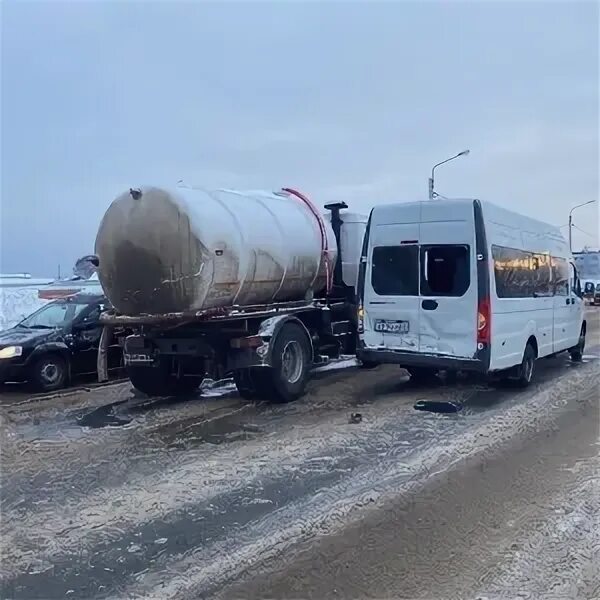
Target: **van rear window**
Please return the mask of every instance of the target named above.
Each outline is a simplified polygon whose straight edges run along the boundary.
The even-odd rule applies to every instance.
[[[421,296],[436,296],[459,297],[464,296],[470,285],[469,247],[465,245],[422,245],[421,250]]]
[[[373,249],[371,282],[374,290],[378,295],[405,296],[418,296],[418,254],[419,250],[417,245],[404,245],[402,246],[380,246]]]

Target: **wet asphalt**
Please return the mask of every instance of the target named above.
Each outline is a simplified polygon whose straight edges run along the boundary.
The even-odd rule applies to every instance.
[[[583,364],[573,364],[564,356],[539,361],[535,383],[527,390],[470,379],[415,386],[401,369],[390,366],[366,372],[353,368],[316,375],[305,398],[288,405],[243,403],[229,385],[221,396],[196,396],[181,400],[144,400],[134,395],[127,383],[75,391],[47,399],[31,398],[24,393],[6,394],[1,406],[1,594],[3,598],[208,597],[497,597],[518,590],[525,597],[593,597],[600,594],[600,556],[598,488],[600,349],[598,310],[591,314],[588,348]],[[454,401],[462,410],[445,414],[414,410],[419,401]]]

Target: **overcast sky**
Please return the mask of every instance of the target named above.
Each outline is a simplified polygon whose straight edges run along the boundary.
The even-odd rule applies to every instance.
[[[266,188],[297,187],[310,194],[318,204],[341,199],[360,212],[377,203],[426,199],[430,165],[468,147],[471,155],[439,168],[436,178],[437,190],[447,196],[481,197],[559,225],[567,223],[569,207],[598,197],[598,3],[442,2],[260,2],[31,2],[3,1],[2,38],[1,272],[29,271],[37,275],[55,275],[58,264],[70,271],[76,258],[92,251],[98,222],[114,195],[131,186],[179,181],[211,187]],[[575,211],[575,224],[594,237],[574,230],[575,245],[598,245],[598,207],[590,206]]]

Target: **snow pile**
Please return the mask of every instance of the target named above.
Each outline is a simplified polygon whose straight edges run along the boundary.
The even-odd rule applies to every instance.
[[[38,298],[38,286],[24,286],[22,287],[0,287],[0,331],[14,326],[20,321],[45,304],[48,301]]]

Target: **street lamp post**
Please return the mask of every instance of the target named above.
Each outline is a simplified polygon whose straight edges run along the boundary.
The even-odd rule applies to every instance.
[[[591,204],[595,202],[595,200],[592,200],[585,202],[572,207],[569,213],[568,227],[569,233],[569,248],[572,253],[572,229],[573,225],[572,220],[572,214],[574,210],[580,207],[585,206]]]
[[[469,154],[470,150],[466,149],[451,157],[434,165],[431,172],[431,176],[429,179],[429,200],[433,200],[437,195],[434,190],[434,175],[435,169],[439,166],[455,159],[459,157],[465,156]]]

